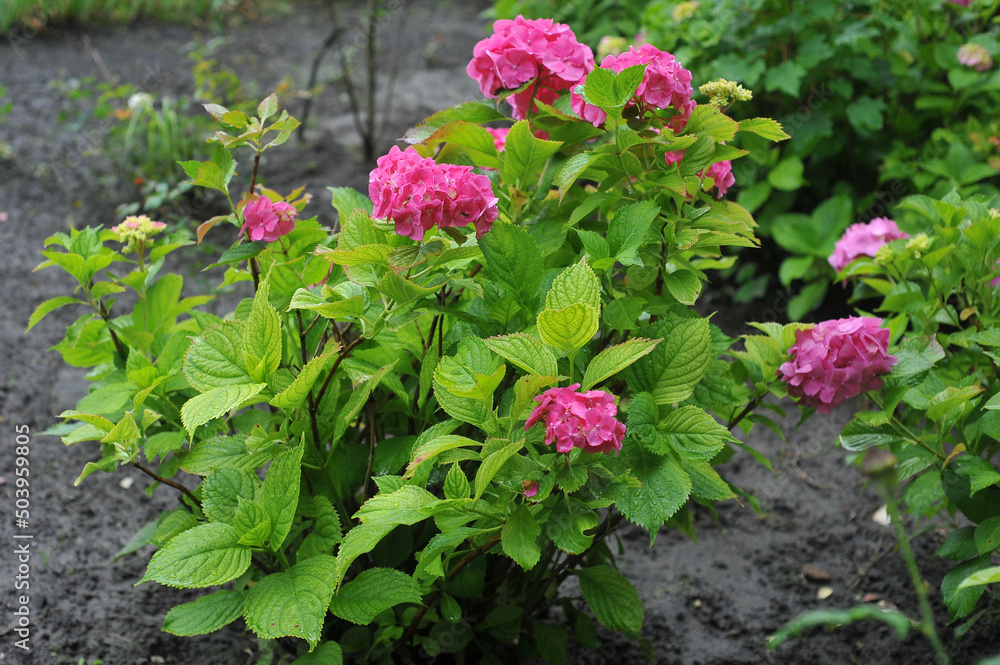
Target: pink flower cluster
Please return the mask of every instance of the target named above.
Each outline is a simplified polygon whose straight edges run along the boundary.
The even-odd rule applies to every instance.
[[[890,241],[910,237],[906,233],[901,231],[895,221],[882,217],[877,217],[866,223],[857,223],[850,226],[835,245],[834,251],[828,260],[831,266],[838,272],[860,256],[874,257],[877,250]]]
[[[732,164],[731,160],[724,160],[711,164],[706,171],[699,172],[699,177],[706,175],[712,178],[717,191],[717,198],[721,199],[725,195],[729,188],[735,184],[735,177],[732,172]],[[676,164],[682,160],[686,151],[681,150],[679,151],[669,151],[664,154],[665,161],[668,165],[672,165]]]
[[[977,71],[982,72],[989,69],[993,66],[993,62],[989,52],[985,47],[976,44],[968,43],[962,46],[958,49],[957,58],[960,64],[973,68]]]
[[[469,166],[438,164],[431,158],[422,158],[412,146],[403,151],[393,145],[388,154],[378,159],[376,168],[369,175],[369,195],[374,204],[373,217],[394,221],[396,233],[420,241],[426,231],[433,227],[461,227],[473,222],[478,239],[489,231],[498,215],[498,199],[493,193],[491,182],[486,176],[475,174]]]
[[[660,50],[649,44],[643,44],[637,49],[631,45],[628,51],[617,56],[608,54],[599,66],[618,72],[635,65],[647,64],[644,76],[629,106],[638,104],[643,111],[647,108],[656,109],[674,108],[676,115],[666,124],[676,132],[682,130],[697,104],[691,98],[693,93],[691,72],[683,67],[671,54]],[[573,109],[578,115],[596,126],[603,124],[606,118],[605,111],[586,103],[581,96],[573,93],[571,103]]]
[[[589,47],[578,42],[569,26],[546,19],[529,19],[519,16],[512,20],[499,20],[494,23],[494,34],[475,45],[472,59],[467,67],[467,74],[478,82],[483,95],[493,99],[501,89],[514,89],[537,78],[536,83],[523,91],[506,99],[513,108],[513,117],[525,119],[533,96],[544,103],[551,103],[559,96],[557,91],[568,89],[580,82],[595,66],[593,54]]]
[[[579,383],[563,388],[551,388],[535,398],[541,404],[533,410],[524,427],[525,431],[543,419],[546,425],[545,444],[550,445],[555,442],[557,451],[565,453],[577,447],[587,452],[616,452],[620,450],[626,430],[625,425],[616,419],[617,410],[613,395],[604,391],[594,390],[578,393]]]
[[[882,388],[883,381],[877,376],[889,373],[898,360],[887,353],[890,331],[880,327],[882,319],[870,317],[851,317],[843,319],[823,321],[810,329],[796,331],[796,344],[789,349],[792,359],[781,365],[778,371],[781,380],[787,384],[789,395],[800,400],[807,406],[815,407],[820,413],[829,413],[837,406],[847,400],[868,391]]]
[[[248,202],[243,208],[244,222],[242,229],[252,241],[259,241],[272,242],[289,233],[294,229],[295,221],[298,211],[291,205],[283,201],[275,203],[265,196],[261,196]]]
[[[492,136],[495,148],[499,152],[504,151],[506,141],[510,128],[497,128],[485,127],[486,131]]]

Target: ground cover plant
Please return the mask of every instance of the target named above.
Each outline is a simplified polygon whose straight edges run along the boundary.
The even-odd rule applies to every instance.
[[[690,501],[710,504],[739,492],[713,469],[741,445],[727,431],[769,421],[756,411],[767,395],[789,394],[822,411],[878,384],[907,355],[888,346],[889,332],[870,317],[806,328],[766,325],[740,349],[689,307],[700,295],[702,272],[730,264],[718,247],[752,241],[749,217],[719,196],[731,183],[727,159],[742,156],[722,145],[740,130],[782,138],[776,125],[763,121],[735,124],[714,107],[689,104],[690,82],[669,55],[640,47],[617,59],[578,88],[565,85],[579,62],[548,60],[551,76],[519,82],[517,69],[477,69],[486,95],[513,95],[514,120],[490,104],[469,104],[438,114],[408,134],[417,151],[393,149],[373,172],[369,198],[345,188],[333,191],[343,225],[335,235],[300,217],[308,198],[255,187],[260,153],[283,142],[296,125],[268,98],[251,114],[210,106],[222,132],[211,160],[183,165],[193,183],[234,197],[231,213],[202,227],[233,223],[242,239],[222,258],[228,284],[254,284],[254,294],[222,322],[198,309],[209,294],[181,300],[178,275],[163,274],[163,258],[185,240],[146,218],[128,218],[111,231],[91,229],[52,237],[47,259],[80,279],[79,298],[45,302],[30,325],[58,306],[90,307],[59,346],[67,361],[93,368],[94,390],[68,418],[67,443],[100,437],[105,458],[84,470],[85,475],[130,462],[178,492],[184,504],[138,534],[126,552],[148,541],[159,547],[145,577],[181,586],[216,586],[247,561],[226,588],[171,611],[166,628],[181,635],[202,632],[242,615],[260,635],[302,637],[317,649],[281,640],[302,662],[431,657],[443,653],[503,660],[505,647],[564,663],[567,626],[581,644],[595,645],[586,608],[604,625],[637,637],[642,620],[635,591],[614,569],[614,549],[604,541],[626,517],[656,533],[661,523],[691,531]],[[825,390],[810,388],[801,359],[849,352],[864,364],[816,378]],[[561,599],[559,580],[577,577],[581,590]],[[482,49],[497,59],[507,44],[499,38]],[[237,182],[229,147],[251,179]],[[203,479],[198,485],[174,475],[177,467]]]

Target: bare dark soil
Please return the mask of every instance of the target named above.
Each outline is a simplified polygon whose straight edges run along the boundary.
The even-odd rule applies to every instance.
[[[127,185],[107,178],[111,161],[101,153],[101,128],[74,132],[56,120],[66,97],[49,82],[108,75],[153,91],[184,95],[191,90],[190,62],[181,54],[193,41],[223,34],[231,40],[216,56],[268,90],[286,77],[303,86],[311,59],[330,28],[321,9],[303,2],[288,16],[231,21],[218,34],[206,27],[150,25],[62,29],[0,41],[0,80],[15,108],[0,126],[0,139],[13,146],[14,158],[0,162],[0,248],[0,369],[0,494],[5,517],[0,522],[3,617],[0,621],[0,663],[128,665],[142,663],[250,665],[262,655],[257,639],[239,622],[209,636],[179,639],[159,631],[167,609],[194,596],[150,583],[134,588],[147,558],[136,554],[112,563],[113,556],[140,527],[177,500],[162,487],[151,500],[144,491],[149,482],[136,471],[93,475],[76,488],[72,483],[86,462],[97,457],[94,446],[64,447],[56,438],[36,436],[55,422],[54,414],[74,406],[88,385],[80,371],[63,367],[57,353],[48,350],[78,313],[59,309],[27,336],[22,333],[36,304],[71,289],[69,278],[54,270],[33,272],[45,237],[74,225],[117,223],[113,208],[132,194]],[[828,418],[817,417],[796,432],[793,418],[785,423],[786,443],[767,430],[755,430],[752,443],[775,461],[775,474],[740,454],[724,470],[729,478],[761,499],[762,515],[735,501],[697,515],[698,544],[670,530],[660,533],[653,548],[641,531],[623,531],[623,568],[647,603],[644,636],[652,642],[659,663],[691,665],[902,663],[933,663],[922,638],[915,633],[902,642],[883,625],[861,624],[828,633],[818,632],[767,653],[764,639],[805,609],[851,607],[869,594],[916,617],[917,603],[890,529],[871,520],[881,503],[835,445],[836,435],[851,413],[845,409]],[[432,111],[477,95],[477,88],[463,73],[473,46],[487,28],[475,6],[455,1],[412,7],[386,20],[386,59],[399,58],[399,77],[381,147]],[[291,143],[262,166],[273,187],[305,185],[317,196],[310,207],[326,221],[333,222],[325,186],[365,186],[370,165],[358,161],[358,145],[344,99],[331,84],[317,100],[307,144]],[[30,533],[30,653],[15,647],[15,601],[14,510],[15,426],[30,427],[31,514]],[[915,540],[943,635],[956,664],[964,665],[1000,652],[997,624],[983,624],[955,643],[937,589],[947,565],[932,558],[943,532],[931,529]],[[646,663],[637,647],[607,634],[608,644],[598,653],[575,653],[573,663]],[[716,319],[733,335],[744,327],[744,310],[723,307]],[[782,316],[782,299],[759,304],[758,315]],[[802,574],[808,564],[828,573],[829,582],[813,582]],[[821,585],[833,588],[829,598],[817,598]]]

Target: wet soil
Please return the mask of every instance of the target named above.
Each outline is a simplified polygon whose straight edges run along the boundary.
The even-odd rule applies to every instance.
[[[114,208],[134,194],[128,185],[107,177],[112,159],[101,153],[102,128],[86,126],[78,131],[57,118],[66,105],[65,85],[53,87],[52,82],[104,77],[179,96],[192,90],[191,62],[181,54],[198,40],[227,37],[215,56],[267,91],[286,78],[301,87],[308,77],[308,65],[330,29],[321,7],[299,2],[290,14],[261,18],[241,17],[222,26],[152,25],[65,28],[0,40],[0,80],[15,108],[0,124],[0,139],[11,146],[14,157],[0,161],[0,306],[0,497],[5,516],[0,522],[3,617],[0,621],[0,663],[128,665],[142,663],[247,665],[261,658],[261,646],[239,621],[209,636],[179,639],[159,631],[167,609],[196,595],[147,583],[135,588],[147,561],[142,554],[111,560],[131,536],[177,499],[165,490],[146,496],[147,479],[137,471],[92,476],[76,488],[72,483],[86,462],[97,457],[93,444],[66,448],[55,438],[38,436],[87,391],[83,372],[65,367],[51,347],[78,313],[62,308],[24,336],[28,316],[40,301],[71,291],[69,278],[52,269],[33,273],[45,237],[74,225],[116,223]],[[661,664],[738,665],[761,663],[933,663],[922,637],[913,632],[902,642],[884,625],[864,623],[830,632],[815,632],[768,653],[765,638],[803,610],[851,607],[868,595],[916,617],[917,603],[890,528],[871,520],[881,503],[835,445],[837,432],[851,415],[847,407],[828,418],[815,418],[798,431],[793,418],[782,423],[788,441],[761,427],[754,431],[752,443],[774,461],[775,473],[739,454],[724,468],[728,478],[761,500],[760,515],[745,503],[723,503],[714,517],[706,508],[697,511],[697,542],[664,529],[651,549],[643,531],[622,531],[622,568],[646,601],[645,635]],[[378,155],[411,124],[440,108],[477,96],[477,86],[463,74],[473,44],[485,34],[483,3],[412,3],[386,18],[386,57],[399,63],[399,73]],[[262,166],[274,188],[306,185],[316,196],[311,209],[332,223],[325,186],[365,187],[370,164],[363,163],[343,92],[331,84],[317,97],[306,144],[293,143]],[[31,508],[30,541],[30,653],[16,647],[13,536],[15,427],[30,430]],[[983,623],[956,643],[949,627],[941,630],[955,664],[964,665],[1000,651],[1000,630]],[[940,627],[948,618],[936,590],[948,566],[931,557],[944,535],[932,528],[915,539]],[[637,646],[606,634],[607,644],[598,652],[573,652],[572,663],[647,663]],[[749,311],[721,305],[716,321],[732,334],[740,333]],[[777,297],[757,305],[756,314],[781,316],[784,302]],[[332,59],[328,59],[319,80],[332,80]],[[833,593],[820,600],[823,585]]]

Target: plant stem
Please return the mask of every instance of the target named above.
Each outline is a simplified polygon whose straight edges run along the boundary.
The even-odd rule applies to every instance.
[[[201,506],[201,501],[185,486],[175,481],[162,477],[154,471],[133,460],[132,464],[144,473],[160,483],[174,488],[180,491],[193,501],[197,506]]]

